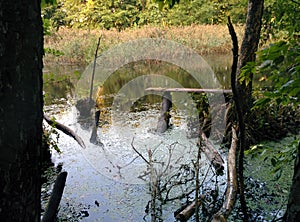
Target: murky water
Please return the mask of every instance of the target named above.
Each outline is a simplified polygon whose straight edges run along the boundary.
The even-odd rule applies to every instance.
[[[63,153],[59,154],[54,151],[52,157],[55,165],[63,163],[63,170],[68,172],[67,181],[58,215],[59,221],[102,221],[106,222],[141,221],[154,221],[151,217],[151,200],[153,200],[153,190],[150,185],[159,181],[160,195],[155,197],[156,203],[155,221],[175,221],[173,213],[188,200],[193,200],[195,183],[195,168],[194,164],[197,156],[197,139],[189,137],[188,118],[192,113],[185,108],[189,105],[185,97],[174,95],[174,107],[171,112],[171,117],[172,128],[162,135],[154,132],[157,125],[160,109],[161,96],[150,95],[127,102],[128,108],[122,109],[113,102],[117,100],[116,95],[123,96],[118,93],[129,80],[136,79],[150,73],[162,73],[168,77],[173,78],[185,87],[199,87],[187,74],[184,70],[169,64],[150,66],[146,63],[136,63],[122,68],[113,74],[105,86],[101,110],[100,127],[97,134],[104,146],[90,144],[91,128],[85,128],[77,122],[78,113],[74,107],[74,97],[79,76],[85,68],[79,67],[58,66],[44,67],[44,86],[46,106],[45,111],[56,117],[58,121],[70,127],[83,138],[86,148],[82,148],[71,138],[61,133],[58,145]],[[200,182],[202,186],[200,192],[204,196],[206,211],[202,211],[203,218],[221,205],[226,183],[226,164],[225,166],[225,175],[216,177],[214,171],[204,155],[202,155],[200,165]],[[217,77],[217,79],[224,89],[228,89],[230,81],[229,76],[231,61],[231,55],[212,55],[205,58]],[[249,191],[250,198],[251,191],[267,190],[265,183],[261,182],[262,177],[251,177],[252,172],[256,172],[255,163],[250,161],[247,166],[248,185],[255,187]],[[253,198],[252,205],[258,217],[262,221],[268,221],[263,218],[272,218],[277,211],[273,208],[268,209],[269,214],[258,209],[266,203],[259,203],[257,199]],[[149,165],[150,159],[155,172],[154,177]],[[282,196],[279,205],[284,203],[286,195]],[[273,196],[261,200],[273,201]],[[225,159],[225,151],[220,148],[220,151]],[[286,185],[282,189],[287,190]]]
[[[46,94],[45,97],[45,105],[57,104],[62,98],[67,99],[73,97],[75,92],[75,88],[78,81],[82,73],[86,67],[75,66],[59,64],[49,64],[44,67],[44,90]],[[221,85],[225,88],[230,88],[230,77],[231,62],[232,60],[231,55],[225,55],[221,54],[219,55],[209,55],[203,56],[204,59],[212,69]],[[183,84],[191,87],[194,81],[190,77],[188,78],[187,74],[184,70],[180,70],[178,67],[172,66],[165,64],[165,71],[160,68],[163,66],[152,66],[147,64],[142,66],[143,68],[143,72],[137,75],[149,74],[150,70],[153,73],[159,73],[164,71],[166,75],[177,76]],[[136,76],[130,76],[124,77],[124,70],[119,73],[115,73],[112,77],[113,77],[111,84],[107,90],[107,94],[110,94],[114,92],[118,89],[126,82],[130,79],[134,78]],[[126,68],[132,68],[132,65]],[[119,78],[121,74],[123,78]]]
[[[113,120],[101,120],[104,124],[98,131],[98,135],[104,147],[91,144],[89,140],[91,133],[91,129],[84,129],[77,121],[77,114],[75,108],[70,105],[78,78],[78,74],[83,70],[79,67],[68,67],[71,69],[56,70],[57,67],[46,67],[44,77],[47,109],[56,116],[57,120],[75,130],[84,139],[86,146],[84,150],[75,141],[64,134],[60,134],[59,144],[62,154],[53,153],[53,162],[57,165],[63,163],[63,169],[69,173],[58,217],[63,221],[127,221],[151,221],[151,215],[147,211],[151,198],[150,183],[151,177],[149,169],[149,150],[151,154],[151,160],[154,164],[156,179],[160,181],[160,185],[169,188],[161,192],[161,200],[165,199],[167,203],[160,203],[158,207],[157,221],[174,221],[174,211],[181,207],[185,199],[193,200],[194,179],[177,186],[173,182],[185,179],[176,175],[180,172],[186,175],[186,179],[195,170],[193,164],[196,159],[197,152],[196,139],[189,138],[188,133],[186,109],[178,107],[173,109],[171,113],[172,128],[162,135],[154,132],[158,121],[161,96],[149,97],[141,100],[134,111],[130,110],[119,112],[110,116]],[[107,106],[111,106],[115,94],[127,80],[124,76],[127,71],[126,67],[114,75],[106,89]],[[216,186],[214,172],[206,158],[202,156],[200,181],[203,185],[202,190]],[[160,64],[156,69],[174,78],[182,84],[191,87],[196,87],[184,71],[166,64],[164,69]],[[230,60],[227,56],[221,59],[222,64],[211,61],[224,84],[224,88],[228,86],[228,73],[225,67],[229,66]],[[225,183],[221,182],[218,188],[221,194],[225,189]],[[179,95],[177,105],[186,103]],[[184,193],[190,193],[184,198],[176,198]],[[143,72],[154,72],[153,67]],[[224,177],[218,177],[218,181],[224,181]],[[137,64],[135,69],[140,69],[141,65]],[[127,78],[137,78],[137,74]],[[219,66],[224,68],[220,71]]]
[[[60,121],[74,129],[84,140],[87,147],[83,150],[73,139],[61,134],[59,144],[63,154],[53,153],[53,161],[57,164],[63,162],[63,169],[69,173],[61,205],[59,217],[70,220],[95,221],[151,221],[151,217],[145,211],[151,199],[150,185],[150,173],[148,164],[133,150],[131,144],[149,161],[148,150],[152,150],[154,165],[161,184],[169,185],[168,198],[165,191],[161,194],[164,199],[171,199],[180,195],[184,192],[188,193],[194,189],[194,182],[187,182],[179,187],[171,184],[183,165],[190,168],[190,172],[194,170],[192,162],[196,160],[197,149],[195,139],[188,139],[186,135],[186,127],[183,123],[175,126],[163,135],[154,134],[151,129],[157,121],[157,111],[149,110],[138,113],[129,114],[130,118],[124,118],[123,123],[115,124],[110,128],[100,130],[99,135],[105,147],[89,144],[90,131],[82,130],[74,120],[74,115],[69,111],[59,117]],[[173,212],[181,206],[183,199],[178,198],[163,204],[161,208],[163,213],[159,217],[164,221],[174,221]],[[200,179],[204,183],[203,187],[209,188],[215,178],[213,172],[204,156],[202,156],[203,162],[201,163],[202,175]],[[219,186],[220,192],[225,190],[224,184]],[[189,199],[194,198],[191,193]],[[141,124],[137,126],[138,120]]]

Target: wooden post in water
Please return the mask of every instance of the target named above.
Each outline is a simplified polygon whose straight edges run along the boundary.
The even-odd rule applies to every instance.
[[[172,106],[172,98],[170,93],[173,92],[183,92],[188,93],[192,92],[201,93],[221,93],[225,94],[232,93],[232,91],[228,89],[209,89],[189,88],[163,88],[160,87],[156,88],[149,88],[145,89],[145,91],[156,92],[163,92],[163,98],[162,105],[161,114],[158,121],[157,128],[157,132],[161,133],[165,132],[168,128],[169,126],[170,114],[170,110]]]
[[[170,92],[166,91],[163,94],[161,112],[161,114],[159,118],[156,131],[160,133],[164,133],[169,127],[170,117],[171,119],[170,111],[172,107],[172,97]]]
[[[97,145],[97,144],[101,143],[97,135],[97,129],[99,125],[100,114],[100,110],[97,110],[95,113],[95,117],[94,122],[92,128],[92,133],[90,138],[90,142]]]

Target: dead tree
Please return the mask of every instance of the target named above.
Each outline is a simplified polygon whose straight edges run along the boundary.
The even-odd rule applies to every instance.
[[[228,154],[227,165],[227,187],[225,196],[225,200],[222,207],[214,216],[212,222],[225,222],[233,209],[236,200],[236,196],[238,188],[237,180],[236,161],[236,152],[238,139],[237,138],[236,130],[232,127],[232,140],[230,149]]]

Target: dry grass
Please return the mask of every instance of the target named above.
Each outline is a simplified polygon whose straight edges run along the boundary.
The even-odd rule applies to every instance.
[[[46,63],[55,61],[56,62],[68,63],[85,64],[89,63],[93,58],[94,53],[98,37],[101,35],[103,36],[99,53],[117,44],[140,38],[162,38],[175,41],[195,50],[198,54],[229,53],[231,50],[231,40],[226,25],[191,25],[193,26],[177,27],[158,27],[148,26],[136,29],[130,29],[119,32],[116,30],[83,30],[62,28],[55,33],[49,36],[45,36],[45,47],[61,51],[65,55],[57,57],[50,54],[46,54],[44,61]],[[236,31],[240,41],[243,31],[243,26],[236,26]]]

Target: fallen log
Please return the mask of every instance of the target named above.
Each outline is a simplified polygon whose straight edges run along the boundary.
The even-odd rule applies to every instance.
[[[182,222],[184,222],[188,220],[194,213],[196,209],[196,201],[194,201],[190,204],[177,214],[175,216],[176,219]],[[199,205],[199,200],[198,202],[198,207]]]
[[[228,217],[230,214],[234,206],[236,198],[236,196],[238,188],[237,181],[236,160],[236,152],[237,144],[238,140],[236,131],[232,126],[232,139],[231,146],[229,151],[227,165],[229,166],[227,167],[228,171],[227,186],[225,197],[225,200],[222,207],[221,208],[213,217],[213,218],[212,222],[226,222]]]
[[[83,141],[80,136],[77,135],[73,130],[66,126],[56,121],[51,119],[50,117],[45,114],[44,113],[44,118],[47,123],[51,126],[56,128],[57,129],[61,131],[67,135],[70,136],[77,141],[79,145],[83,148],[85,148],[85,145]]]
[[[65,185],[66,180],[67,176],[67,172],[62,172],[59,174],[58,175],[54,185],[53,190],[48,203],[47,208],[44,215],[42,219],[42,222],[53,222],[55,221],[57,212],[61,199]]]
[[[216,171],[217,176],[218,175],[222,175],[224,170],[224,161],[220,154],[210,141],[208,139],[203,131],[201,129],[200,135],[200,139],[203,143],[203,145],[201,147],[199,141],[197,145],[200,146],[201,151],[203,151],[207,158],[211,163]]]
[[[152,87],[150,88],[145,89],[145,91],[149,91],[164,92],[191,92],[208,93],[232,93],[232,90],[226,89],[209,89],[191,88],[165,88],[157,87],[159,88]]]

